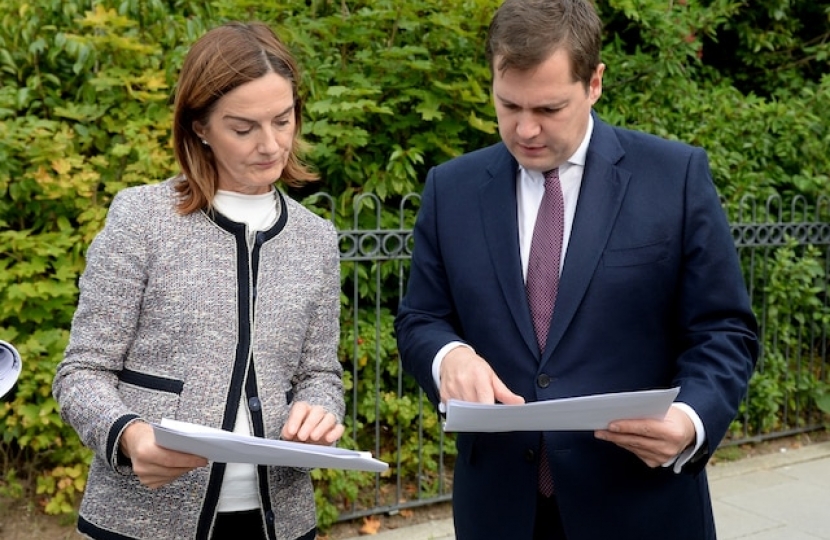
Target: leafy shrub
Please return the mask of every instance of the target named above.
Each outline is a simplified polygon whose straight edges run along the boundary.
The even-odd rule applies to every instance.
[[[781,430],[801,427],[808,423],[821,423],[821,409],[816,406],[828,392],[826,373],[827,366],[822,362],[822,351],[827,351],[827,330],[830,326],[830,306],[823,297],[827,290],[828,271],[823,261],[825,255],[814,246],[801,247],[790,238],[784,246],[776,249],[758,269],[764,276],[758,312],[761,318],[763,353],[758,367],[753,376],[746,401],[739,416],[741,423],[733,425],[733,432],[740,436],[748,433],[763,434]]]
[[[497,0],[283,0],[265,3],[258,0],[0,0],[0,253],[0,338],[15,343],[26,360],[17,391],[0,404],[0,455],[7,473],[0,490],[19,494],[17,471],[30,464],[47,512],[68,512],[81,491],[90,454],[58,416],[50,391],[52,375],[65,347],[87,245],[100,228],[113,194],[127,186],[158,181],[176,171],[170,144],[171,99],[178,69],[189,44],[210,27],[226,19],[259,19],[272,24],[295,49],[304,71],[305,135],[315,145],[308,158],[323,174],[320,187],[296,192],[311,208],[332,218],[340,229],[405,228],[412,226],[418,202],[409,192],[419,192],[429,166],[498,140],[489,90],[489,68],[484,64],[483,38]],[[728,208],[744,196],[802,195],[812,198],[828,191],[830,133],[825,121],[830,105],[827,27],[830,2],[810,0],[598,0],[597,5],[606,24],[605,93],[596,108],[606,121],[701,145],[709,151],[713,174]],[[371,449],[394,466],[384,481],[417,482],[429,494],[440,488],[442,434],[435,415],[424,414],[415,383],[400,373],[391,324],[407,265],[398,261],[344,263],[342,359],[347,376],[349,417],[343,445]],[[778,344],[801,351],[801,362],[812,353],[796,337],[799,318],[815,311],[816,288],[828,280],[818,272],[820,256],[809,252],[780,252],[764,289],[768,307],[778,310],[765,329],[766,366],[756,377],[746,413],[754,430],[773,429],[787,420],[783,410],[810,407],[810,399],[822,400],[823,373],[809,369],[789,378],[795,367],[778,355]],[[336,471],[314,471],[323,529],[351,504],[370,505],[374,475]],[[813,322],[827,330],[826,302]],[[316,188],[331,193],[328,207],[312,194]]]

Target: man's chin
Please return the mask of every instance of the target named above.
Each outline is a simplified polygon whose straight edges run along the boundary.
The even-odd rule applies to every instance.
[[[548,148],[541,148],[537,150],[527,148],[520,146],[509,147],[510,152],[522,167],[528,170],[542,172],[547,171],[555,167],[554,160]]]
[[[514,155],[514,156],[522,167],[527,170],[543,173],[556,167],[549,158],[543,159],[528,159],[525,157],[519,157]]]

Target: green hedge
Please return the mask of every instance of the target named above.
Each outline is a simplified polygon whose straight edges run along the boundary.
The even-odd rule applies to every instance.
[[[325,178],[320,188],[335,196],[335,220],[340,228],[352,228],[356,195],[374,193],[384,206],[377,209],[384,226],[397,227],[401,197],[420,190],[428,166],[497,140],[482,42],[496,0],[295,0],[275,1],[101,0],[0,0],[0,265],[0,338],[15,343],[26,361],[16,392],[0,405],[0,459],[6,469],[0,492],[16,492],[18,472],[34,476],[48,513],[69,513],[82,490],[89,453],[59,417],[50,390],[52,375],[66,344],[86,248],[102,224],[110,198],[123,187],[162,180],[176,171],[170,144],[171,99],[177,71],[188,45],[210,27],[226,19],[257,19],[270,23],[293,46],[303,68],[306,107],[305,132],[314,146],[309,159]],[[744,195],[802,194],[812,198],[828,191],[830,86],[827,31],[830,2],[810,0],[706,1],[680,0],[605,0],[597,3],[606,24],[605,92],[596,109],[609,122],[691,142],[708,149],[717,184],[729,206]],[[397,360],[390,324],[398,292],[397,275],[385,268],[379,283],[360,283],[362,296],[380,295],[387,332],[378,346],[388,359],[371,380],[350,381],[368,401],[348,404],[359,409],[360,426],[349,426],[347,443],[372,446],[375,434],[366,427],[374,420],[375,395],[381,396],[383,422],[408,425],[418,412],[412,396],[396,397]],[[317,473],[321,526],[336,520],[338,508],[359,498],[366,476],[330,471]],[[374,333],[354,320],[344,320],[342,359],[347,368],[375,350]],[[424,447],[421,466],[435,473],[436,440],[405,436],[405,453]],[[355,331],[366,347],[353,354]],[[344,291],[353,278],[344,274]],[[344,309],[354,301],[344,294]]]

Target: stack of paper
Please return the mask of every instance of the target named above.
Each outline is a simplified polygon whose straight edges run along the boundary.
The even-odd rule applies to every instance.
[[[601,394],[536,402],[520,405],[508,405],[500,404],[490,405],[453,400],[449,400],[443,429],[448,432],[567,431],[606,429],[610,421],[626,419],[662,419],[678,394],[679,388],[671,389]]]
[[[370,453],[325,446],[288,441],[274,440],[236,434],[231,432],[190,423],[167,419],[163,419],[160,424],[152,424],[157,444],[169,449],[201,456],[212,461],[228,463],[244,463],[293,467],[346,469],[375,472],[385,472],[389,464],[373,458]]]
[[[22,362],[18,351],[10,344],[4,341],[0,340],[0,397],[4,396],[15,384],[22,370]]]

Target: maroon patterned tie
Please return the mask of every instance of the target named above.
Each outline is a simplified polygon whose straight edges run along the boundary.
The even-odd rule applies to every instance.
[[[557,168],[545,173],[545,190],[536,219],[531,244],[526,282],[526,287],[529,304],[540,352],[544,351],[559,284],[559,275],[564,226],[564,202]],[[553,483],[543,438],[541,451],[539,471],[539,492],[549,498],[553,492]]]

